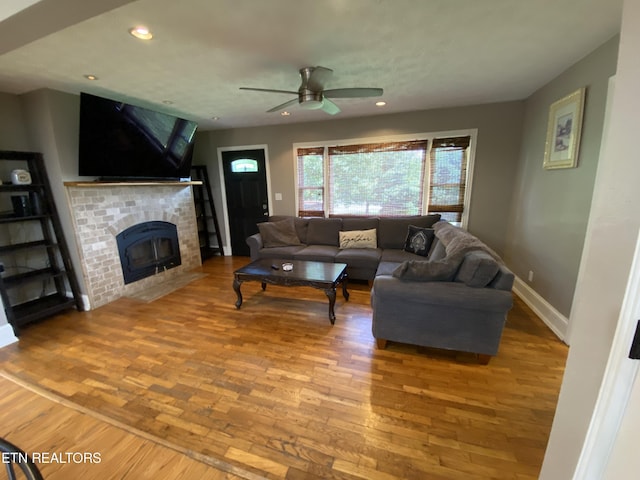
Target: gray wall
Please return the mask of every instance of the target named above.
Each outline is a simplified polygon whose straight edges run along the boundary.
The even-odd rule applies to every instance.
[[[79,96],[51,90],[39,90],[20,96],[0,93],[0,150],[20,150],[37,151],[42,153],[65,235],[71,254],[71,258],[82,292],[85,292],[84,284],[74,231],[63,181],[77,179],[77,149],[79,110]]]
[[[640,43],[640,0],[625,0],[615,81],[608,112],[609,119],[597,172],[578,284],[571,313],[570,349],[553,425],[540,477],[544,480],[572,478],[637,478],[639,473],[632,468],[638,462],[631,460],[625,476],[602,475],[597,467],[607,463],[614,438],[623,431],[636,435],[633,421],[619,426],[614,414],[604,417],[601,407],[625,405],[627,392],[633,388],[627,372],[634,372],[632,362],[627,357],[637,319],[629,309],[625,318],[620,317],[640,227],[640,213],[638,209],[638,179],[640,175],[637,140],[640,129],[638,88],[640,77],[637,48]],[[639,292],[629,284],[628,305],[635,305]],[[626,407],[627,413],[638,413],[640,406],[632,399]],[[628,454],[637,456],[637,442],[626,444]],[[605,372],[616,380],[613,385],[601,383]],[[599,397],[605,403],[596,408]],[[618,328],[624,337],[616,338]],[[582,468],[575,472],[578,463]]]
[[[31,150],[27,138],[26,125],[19,97],[14,95],[2,93],[0,91],[0,150],[6,150],[27,151]]]
[[[63,182],[77,179],[77,160],[79,121],[79,96],[52,90],[38,90],[21,96],[29,140],[34,150],[42,153],[50,182],[55,202],[63,229],[78,282],[82,293],[86,293],[77,243],[66,192]]]
[[[531,287],[564,316],[569,317],[583,246],[601,143],[608,79],[615,74],[619,37],[616,36],[532,95],[525,103],[524,125],[519,170],[513,198],[513,206],[509,219],[505,261],[521,279],[526,280],[530,270],[535,273]],[[542,168],[545,145],[549,107],[555,101],[583,86],[587,87],[582,136],[577,169],[546,170]]]
[[[468,228],[499,252],[505,251],[506,225],[517,167],[522,131],[523,101],[494,104],[383,115],[373,117],[326,121],[256,128],[217,130],[199,133],[197,137],[194,162],[207,165],[215,190],[214,195],[218,212],[222,213],[217,158],[217,148],[224,147],[266,144],[269,156],[272,193],[282,193],[283,198],[280,202],[270,198],[273,213],[294,215],[296,211],[293,148],[294,143],[456,130],[477,128],[478,132],[470,216]]]

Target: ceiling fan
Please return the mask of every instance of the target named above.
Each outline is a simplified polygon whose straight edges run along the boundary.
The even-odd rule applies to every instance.
[[[285,90],[240,87],[241,90],[246,90],[277,93],[284,93],[296,95],[298,97],[270,109],[266,112],[276,112],[298,103],[301,108],[312,110],[315,109],[321,109],[330,115],[334,115],[340,112],[340,108],[329,98],[356,98],[381,96],[383,93],[383,88],[342,88],[325,90],[324,86],[333,74],[333,70],[320,66],[315,67],[305,67],[300,69],[301,84],[297,92]]]

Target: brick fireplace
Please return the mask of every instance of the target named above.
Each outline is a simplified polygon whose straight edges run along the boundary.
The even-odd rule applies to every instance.
[[[201,265],[200,252],[194,206],[191,186],[178,184],[140,184],[78,183],[66,183],[68,197],[75,228],[85,285],[92,309],[166,281]],[[117,241],[117,236],[131,227],[149,222],[165,222],[176,226],[181,264],[170,269],[159,268],[148,277],[129,283],[125,283]]]

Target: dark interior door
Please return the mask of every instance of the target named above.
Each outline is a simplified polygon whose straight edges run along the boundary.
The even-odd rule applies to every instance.
[[[250,256],[249,248],[245,241],[247,237],[258,232],[257,223],[265,220],[269,213],[265,153],[263,149],[250,150],[228,151],[222,152],[222,156],[230,231],[230,238],[233,255]]]

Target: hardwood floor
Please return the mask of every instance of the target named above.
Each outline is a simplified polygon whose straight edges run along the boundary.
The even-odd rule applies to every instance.
[[[0,349],[0,369],[23,382],[40,387],[103,417],[194,458],[206,458],[242,478],[329,479],[536,479],[538,475],[552,423],[568,349],[518,298],[509,315],[499,354],[486,365],[479,365],[474,355],[425,349],[390,342],[385,350],[377,350],[372,335],[368,285],[352,283],[348,303],[338,294],[334,327],[328,322],[326,294],[312,288],[268,286],[264,293],[256,281],[242,284],[244,303],[236,311],[231,272],[248,262],[247,258],[213,257],[201,269],[207,276],[150,303],[124,298],[90,312],[69,312],[24,330],[19,343]],[[106,456],[116,446],[93,435]]]
[[[99,479],[137,480],[149,478],[159,479],[192,478],[203,480],[238,480],[248,477],[240,470],[224,465],[222,470],[214,467],[220,463],[193,459],[173,446],[167,446],[139,432],[132,432],[126,426],[120,427],[78,407],[39,390],[24,386],[0,375],[0,388],[3,394],[0,398],[0,422],[2,426],[2,436],[34,458],[41,473],[46,480]],[[228,472],[235,470],[244,476],[238,476]]]

